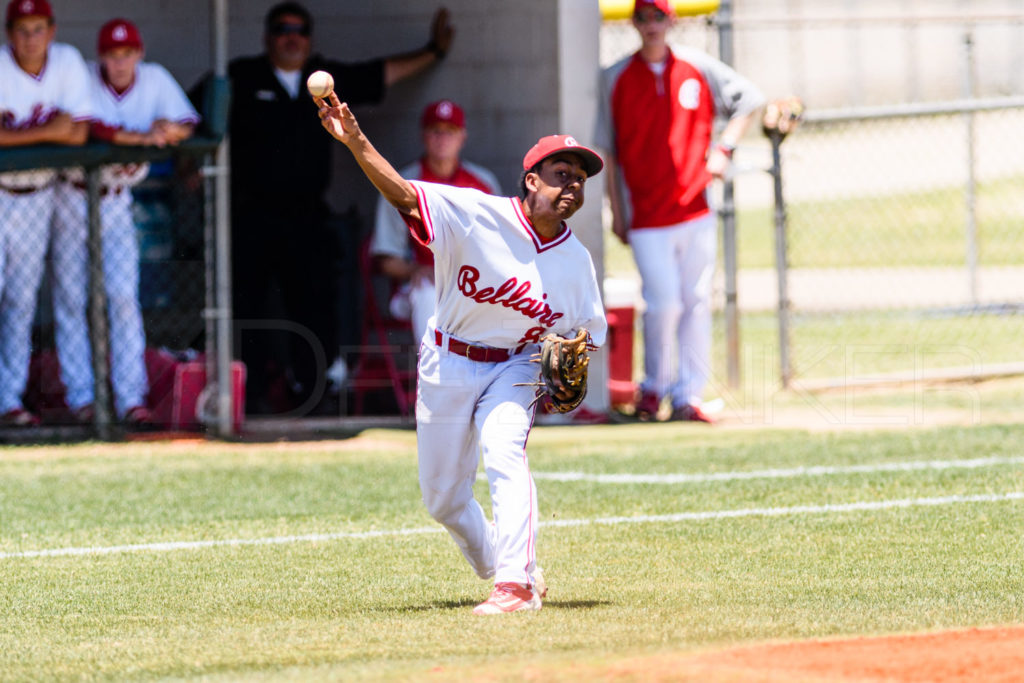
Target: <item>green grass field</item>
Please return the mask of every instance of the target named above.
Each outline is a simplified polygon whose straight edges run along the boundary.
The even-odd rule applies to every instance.
[[[922,399],[939,401],[928,409],[955,412],[959,424],[909,430],[871,429],[789,430],[766,424],[726,424],[712,429],[680,424],[536,428],[528,448],[543,513],[539,552],[551,590],[541,613],[475,618],[470,609],[489,592],[418,501],[413,431],[373,430],[348,440],[290,444],[150,443],[0,449],[0,677],[4,680],[405,680],[572,680],[577,667],[775,639],[901,632],[1024,622],[1024,573],[1021,532],[1024,527],[1024,426],[1012,420],[1024,392],[1019,382],[977,389],[984,405],[981,422],[957,400],[884,393],[873,398],[873,411],[908,409]],[[780,396],[775,413],[796,414],[804,396]],[[848,398],[823,396],[820,400],[835,407]],[[478,481],[478,498],[486,500],[486,485]]]
[[[967,210],[963,187],[941,189],[885,196],[793,202],[787,206],[789,262],[792,267],[835,268],[864,267],[962,267],[966,262],[966,236]],[[1024,241],[1019,238],[1024,222],[1024,203],[1019,194],[1020,177],[979,184],[977,192],[977,243],[979,263],[988,266],[1019,265],[1024,262]],[[740,268],[773,268],[775,263],[774,208],[746,209],[741,206],[737,215],[738,237],[738,260]]]
[[[787,223],[790,267],[821,268],[963,267],[966,262],[965,229],[967,212],[963,188],[951,188],[886,196],[794,202],[787,205]],[[1019,192],[1021,178],[1009,178],[979,184],[977,198],[977,231],[979,263],[987,267],[1024,264],[1024,240],[1020,237],[1024,224],[1024,200]],[[739,268],[775,268],[774,207],[746,208],[738,197],[737,227]],[[613,275],[628,275],[636,272],[631,253],[609,234],[604,241],[607,272]]]

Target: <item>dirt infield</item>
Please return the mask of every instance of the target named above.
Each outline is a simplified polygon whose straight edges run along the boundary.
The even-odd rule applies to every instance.
[[[601,678],[607,680],[701,681],[720,683],[735,681],[755,681],[759,683],[853,683],[965,683],[969,682],[1006,683],[1021,681],[1024,676],[1024,626],[970,629],[913,635],[827,640],[813,640],[755,645],[685,657],[660,657],[622,661],[610,666]]]

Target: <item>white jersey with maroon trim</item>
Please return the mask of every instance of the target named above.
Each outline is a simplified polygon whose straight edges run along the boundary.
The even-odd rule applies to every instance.
[[[24,71],[15,60],[9,45],[0,46],[0,126],[8,130],[30,129],[47,123],[60,113],[68,113],[74,121],[90,120],[93,115],[93,106],[88,87],[88,69],[79,51],[71,45],[52,42],[48,48],[46,63],[39,75],[35,76]],[[0,173],[0,186],[18,189],[38,188],[50,183],[56,172],[51,169]]]
[[[409,232],[398,211],[381,196],[378,200],[374,231],[371,238],[370,251],[372,255],[387,255],[409,260],[412,256],[410,244]],[[462,160],[455,175],[446,182],[426,175],[428,172],[423,161],[419,160],[400,169],[399,174],[404,178],[411,180],[424,180],[462,187],[474,187],[493,195],[501,193],[501,189],[496,177],[489,170],[470,161]]]
[[[498,348],[513,348],[536,341],[550,332],[568,336],[580,327],[589,329],[594,347],[604,343],[607,327],[595,271],[589,252],[565,225],[561,234],[545,244],[523,213],[518,198],[488,196],[479,190],[413,181],[423,225],[413,226],[414,236],[434,252],[437,299],[434,326],[461,340]]]
[[[99,64],[91,61],[88,66],[89,76],[89,89],[95,109],[94,121],[114,129],[142,133],[150,130],[154,121],[161,119],[182,124],[196,124],[199,120],[198,114],[173,76],[161,64],[141,62],[137,65],[134,81],[131,86],[122,93],[118,93],[104,78]],[[101,185],[105,187],[118,187],[133,186],[145,178],[149,170],[149,164],[115,164],[101,168]],[[65,176],[74,183],[85,180],[81,169],[69,169]]]

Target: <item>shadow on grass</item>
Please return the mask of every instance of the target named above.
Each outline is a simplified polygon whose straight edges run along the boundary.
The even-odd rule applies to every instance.
[[[450,600],[424,605],[418,605],[387,607],[383,607],[373,610],[378,612],[397,613],[413,613],[439,610],[471,608],[479,604],[479,600]],[[543,602],[543,609],[590,609],[598,607],[611,605],[611,601],[587,600],[555,601],[547,600]]]

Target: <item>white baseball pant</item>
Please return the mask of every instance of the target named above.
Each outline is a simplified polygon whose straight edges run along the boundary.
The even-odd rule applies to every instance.
[[[529,585],[535,564],[538,511],[535,486],[528,464],[526,444],[533,420],[535,387],[513,385],[538,381],[537,365],[530,362],[533,346],[501,363],[478,362],[438,348],[430,338],[420,345],[416,410],[419,475],[422,497],[431,516],[445,526],[478,577]],[[472,492],[481,455],[489,484],[494,524],[490,522]]]
[[[21,397],[26,388],[31,354],[31,334],[39,288],[45,267],[45,256],[49,238],[54,196],[53,186],[48,186],[27,194],[14,194],[0,190],[0,266],[3,270],[3,285],[0,297],[0,414],[23,407]]]
[[[145,339],[139,295],[139,251],[132,211],[133,198],[129,187],[101,196],[102,250],[105,291],[107,299],[111,362],[110,366],[115,412],[121,418],[132,407],[144,405],[148,387],[144,357]],[[88,321],[88,209],[86,192],[63,181],[57,187],[52,246],[53,272],[53,301],[56,343],[61,365],[61,377],[67,389],[67,403],[73,410],[94,401],[94,380]]]
[[[710,357],[712,322],[711,293],[717,246],[716,217],[710,212],[693,220],[667,227],[630,230],[629,237],[635,261],[642,280],[642,294],[646,307],[643,316],[645,378],[641,390],[663,396],[670,393],[673,407],[701,405],[705,387],[710,376]]]

